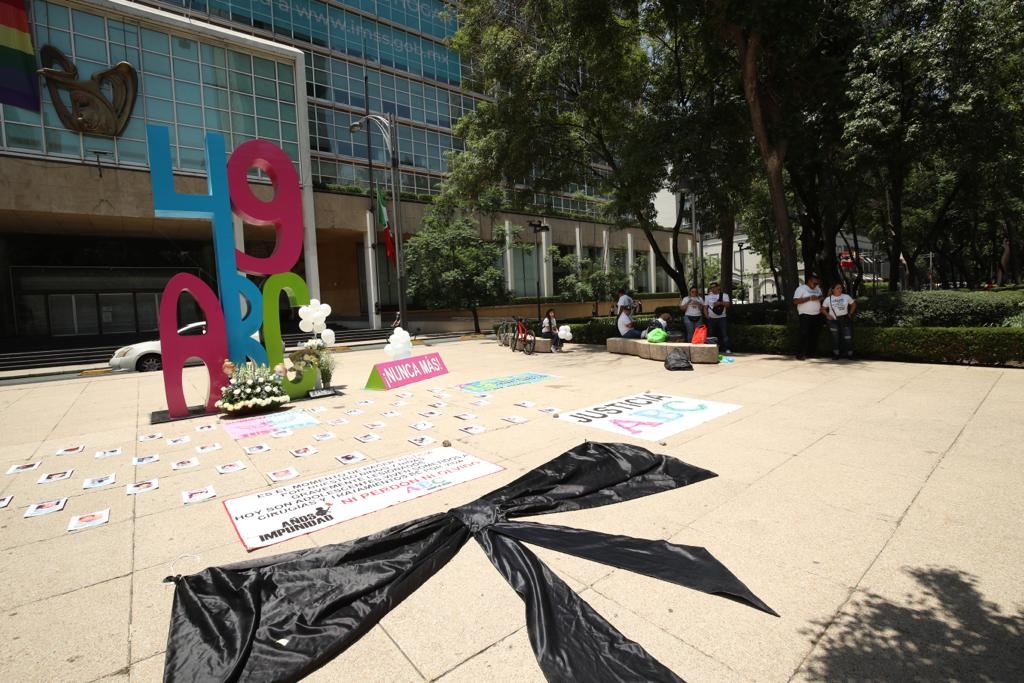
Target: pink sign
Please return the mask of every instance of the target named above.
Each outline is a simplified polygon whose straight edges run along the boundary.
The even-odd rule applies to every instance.
[[[446,366],[438,353],[434,352],[429,354],[376,364],[370,374],[365,388],[369,389],[388,390],[448,373]]]

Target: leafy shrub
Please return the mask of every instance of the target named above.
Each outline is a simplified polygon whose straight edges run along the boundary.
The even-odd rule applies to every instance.
[[[778,324],[782,325],[786,324],[787,311],[784,303],[781,307],[779,303],[757,303],[755,304],[740,304],[734,305],[729,309],[728,316],[731,321],[737,324],[760,325]]]
[[[1024,363],[1024,330],[992,327],[898,327],[886,328],[856,327],[854,331],[854,349],[857,357],[912,362],[1000,365]],[[751,352],[789,354],[796,348],[798,332],[796,328],[778,325],[736,325],[731,330],[731,339],[734,350]],[[823,329],[819,342],[819,352],[824,355],[830,354],[828,334]]]
[[[1020,306],[1024,299],[1024,292],[1008,290],[998,291],[932,291],[887,293],[868,298],[858,299],[857,319],[860,325],[903,327],[975,327],[997,325],[1007,318],[1020,312]]]

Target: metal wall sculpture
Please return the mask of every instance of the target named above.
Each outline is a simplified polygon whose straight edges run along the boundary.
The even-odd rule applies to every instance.
[[[529,638],[541,670],[549,681],[681,681],[677,675],[616,629],[552,572],[525,544],[536,545],[729,599],[778,616],[704,548],[516,520],[521,517],[593,508],[669,491],[716,476],[711,472],[627,443],[584,443],[473,502],[351,541],[202,571],[193,575],[168,578],[176,584],[164,673],[164,681],[297,681],[318,669],[351,646],[454,557],[470,539],[474,539],[525,604]]]
[[[280,147],[266,140],[250,140],[240,145],[227,158],[224,135],[210,131],[206,136],[207,193],[199,194],[182,193],[175,189],[169,127],[150,124],[147,128],[147,141],[155,215],[159,217],[199,218],[211,221],[219,298],[206,283],[196,277],[183,274],[175,276],[164,289],[160,305],[159,324],[166,400],[170,417],[189,416],[182,383],[182,368],[187,358],[198,357],[205,363],[210,381],[205,411],[216,412],[215,404],[227,379],[220,367],[227,357],[239,366],[249,360],[272,367],[284,361],[279,319],[282,293],[287,296],[289,307],[299,307],[311,303],[306,281],[290,271],[300,258],[303,246],[303,214],[299,177],[289,157]],[[232,218],[233,213],[250,225],[275,227],[276,240],[274,250],[268,257],[255,257],[236,248]],[[206,335],[189,337],[178,335],[177,302],[186,291],[194,298],[208,323]],[[249,185],[249,170],[258,169],[270,179],[275,194],[268,201],[256,197]],[[286,378],[282,386],[292,398],[306,395],[316,382],[316,373],[303,373],[294,380]],[[245,275],[267,276],[262,290]],[[263,344],[253,336],[262,331]]]
[[[112,137],[118,137],[128,124],[137,97],[138,85],[138,76],[134,67],[126,61],[122,61],[110,68],[94,74],[87,80],[79,80],[77,67],[57,47],[46,45],[41,48],[41,62],[45,68],[38,70],[44,78],[58,116],[67,129],[84,134]],[[61,89],[68,91],[69,107],[61,94]]]

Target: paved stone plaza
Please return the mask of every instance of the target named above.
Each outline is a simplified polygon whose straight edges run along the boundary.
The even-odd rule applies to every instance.
[[[706,547],[782,617],[776,618],[721,598],[541,549],[536,552],[613,625],[687,680],[977,679],[1023,680],[1023,524],[1024,371],[877,362],[803,362],[771,356],[738,356],[736,362],[670,374],[658,363],[573,345],[567,354],[514,355],[490,340],[437,345],[451,374],[405,388],[413,394],[404,406],[390,407],[395,394],[361,390],[372,364],[386,359],[380,350],[340,353],[334,382],[345,395],[298,404],[303,408],[322,406],[321,421],[341,416],[363,398],[373,400],[307,459],[293,458],[287,450],[311,443],[312,427],[282,439],[263,437],[234,442],[222,428],[197,433],[196,425],[218,422],[212,416],[152,426],[149,413],[164,407],[160,374],[132,374],[0,387],[0,465],[42,461],[38,470],[0,476],[0,496],[15,496],[0,514],[0,681],[156,681],[161,677],[173,587],[161,579],[215,565],[337,542],[470,501],[585,440],[621,441],[610,432],[564,423],[539,408],[573,409],[647,390],[742,405],[742,409],[658,442],[632,441],[719,473],[710,481],[604,508],[544,517],[542,521]],[[472,542],[441,571],[362,640],[308,680],[522,682],[542,679],[527,639],[523,604]],[[408,427],[435,397],[426,390],[446,386],[451,396],[428,435],[504,467],[503,471],[250,554],[240,544],[221,503],[228,498],[274,487],[264,473],[293,465],[303,478],[343,469],[333,456],[358,449],[378,461],[418,450],[406,440],[421,433]],[[455,384],[527,371],[550,372],[554,380],[494,391],[482,407]],[[66,533],[69,517],[110,507],[109,524]],[[191,469],[172,471],[169,463],[212,441],[224,445]],[[67,496],[64,511],[25,520],[28,504]],[[214,484],[218,498],[183,507],[180,491]],[[354,439],[372,419],[388,423],[379,442],[363,444]],[[473,411],[488,431],[468,436],[454,413]],[[160,490],[129,497],[125,484],[159,476]],[[114,472],[118,482],[105,488],[82,490],[82,480]],[[138,435],[191,436],[186,444],[138,443]],[[201,403],[202,368],[192,368],[190,403]],[[75,474],[66,480],[37,485],[40,475],[72,467]],[[241,459],[248,469],[220,476],[214,466]],[[160,462],[133,467],[132,456],[159,451]],[[273,450],[248,457],[242,447],[265,441]],[[57,458],[56,450],[83,443],[85,452]],[[120,447],[121,455],[96,460],[94,452]],[[512,413],[529,419],[519,426],[500,419]],[[531,409],[512,406],[525,399],[537,402]]]

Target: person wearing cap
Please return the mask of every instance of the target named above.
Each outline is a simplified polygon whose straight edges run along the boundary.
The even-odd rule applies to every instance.
[[[813,273],[808,273],[805,284],[800,285],[795,291],[793,297],[793,302],[797,307],[799,322],[799,337],[796,358],[802,360],[815,355],[821,320],[821,308],[822,292],[819,286],[819,277]]]

